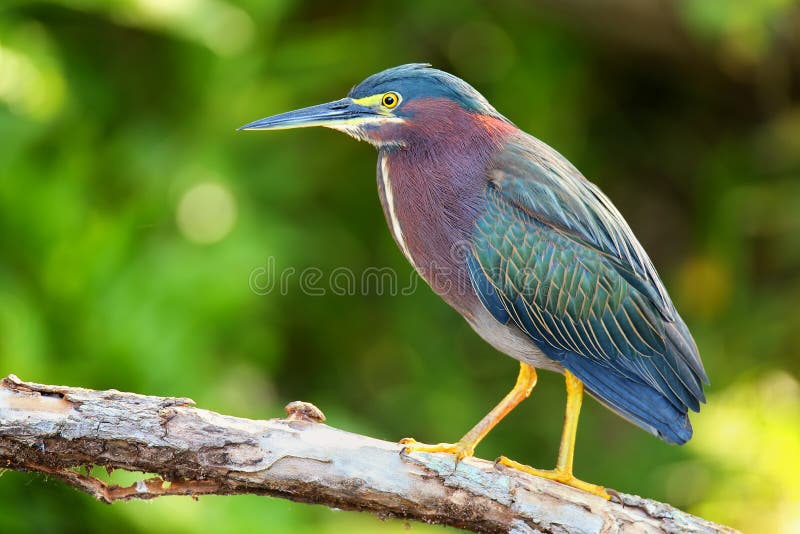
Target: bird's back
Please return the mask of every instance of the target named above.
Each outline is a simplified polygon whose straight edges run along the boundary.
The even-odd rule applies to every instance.
[[[468,260],[473,286],[485,307],[500,324],[519,328],[544,354],[580,378],[591,394],[611,409],[668,442],[683,443],[691,437],[688,409],[698,410],[704,399],[703,384],[707,379],[695,345],[686,326],[673,305],[650,259],[610,200],[574,168],[564,157],[542,142],[521,132],[508,138],[488,167],[482,216],[477,220],[472,240],[474,256]]]

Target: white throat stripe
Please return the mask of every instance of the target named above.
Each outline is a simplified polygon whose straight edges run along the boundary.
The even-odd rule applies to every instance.
[[[391,229],[396,239],[400,246],[401,250],[409,262],[414,265],[412,258],[404,238],[400,224],[396,214],[392,186],[389,177],[387,156],[383,156],[381,160],[381,176],[390,220],[392,228]]]

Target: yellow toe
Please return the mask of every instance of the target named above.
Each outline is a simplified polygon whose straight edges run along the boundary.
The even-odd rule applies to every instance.
[[[604,487],[586,482],[578,479],[570,472],[558,470],[544,470],[536,469],[501,456],[497,459],[496,463],[516,469],[532,475],[556,481],[561,483],[587,492],[607,500],[611,499]]]
[[[399,443],[405,445],[403,452],[407,453],[414,452],[422,452],[435,453],[442,452],[456,455],[456,460],[459,461],[466,457],[471,457],[474,453],[474,447],[461,442],[453,443],[426,444],[418,442],[412,438],[404,438]]]

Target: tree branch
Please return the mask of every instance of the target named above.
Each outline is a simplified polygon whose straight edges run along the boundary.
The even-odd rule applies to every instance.
[[[616,494],[612,503],[548,480],[533,477],[472,457],[455,465],[451,455],[417,453],[402,455],[400,445],[338,430],[321,423],[324,417],[312,404],[293,403],[287,407],[289,418],[258,421],[227,416],[194,407],[190,399],[153,397],[111,390],[101,391],[24,382],[12,375],[0,381],[0,467],[22,471],[35,471],[54,476],[104,502],[135,499],[148,499],[166,495],[261,494],[343,509],[372,512],[382,518],[397,517],[447,525],[482,532],[678,532],[705,533],[733,531],[663,504],[631,495]],[[76,468],[95,465],[153,474],[126,488],[109,484]]]

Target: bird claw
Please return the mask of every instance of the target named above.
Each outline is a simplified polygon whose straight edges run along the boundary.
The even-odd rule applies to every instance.
[[[457,463],[467,457],[473,456],[474,452],[474,446],[459,442],[455,443],[423,444],[417,441],[413,438],[404,438],[399,442],[404,446],[401,452],[405,454],[412,452],[420,452],[437,453],[441,452],[453,454]]]
[[[586,482],[576,478],[571,471],[557,469],[549,470],[544,470],[536,469],[509,459],[509,458],[502,456],[495,460],[495,466],[501,465],[513,468],[531,475],[555,481],[584,491],[600,497],[609,501],[611,497],[604,487]]]

